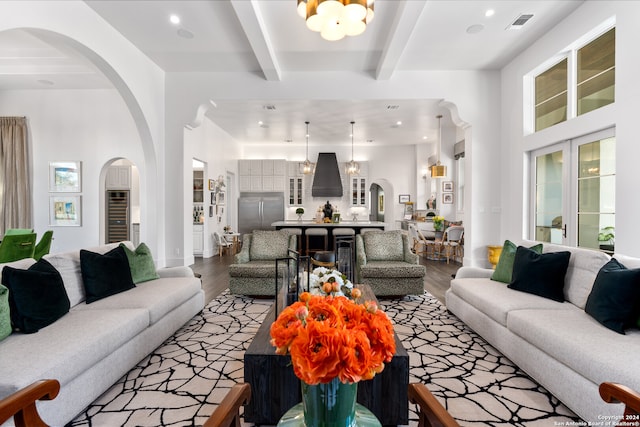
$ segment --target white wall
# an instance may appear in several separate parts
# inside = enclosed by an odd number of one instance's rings
[[[144,165],[144,158],[140,141],[135,125],[119,94],[114,90],[22,90],[22,91],[0,91],[0,116],[27,116],[30,146],[33,196],[34,227],[39,236],[48,229],[54,230],[53,252],[96,246],[100,244],[99,213],[100,200],[104,198],[104,185],[100,186],[100,174],[104,165],[114,158],[125,157],[138,165]],[[82,160],[82,227],[49,227],[49,197],[62,194],[49,192],[49,161],[71,161]]]
[[[590,1],[585,3],[571,15],[502,70],[502,112],[501,191],[502,207],[500,239],[525,237],[528,217],[526,199],[528,178],[524,153],[528,151],[614,126],[616,130],[616,251],[627,255],[640,256],[640,229],[637,225],[637,219],[640,213],[640,199],[632,196],[636,191],[640,176],[638,172],[638,159],[640,155],[637,125],[637,105],[640,94],[637,72],[640,67],[640,57],[637,45],[640,38],[640,27],[636,24],[640,18],[640,2],[616,1]],[[523,116],[523,76],[557,54],[611,17],[616,18],[616,80],[615,103],[526,137]]]

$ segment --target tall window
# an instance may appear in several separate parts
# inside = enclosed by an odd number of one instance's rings
[[[535,130],[538,131],[567,120],[567,59],[565,59],[539,75],[535,79]]]
[[[614,102],[615,76],[615,27],[577,51],[577,114],[580,115]]]
[[[530,235],[536,240],[546,242],[597,249],[613,253],[615,246],[615,138],[613,128],[598,133],[582,137],[533,152],[531,157],[532,185],[532,227]]]
[[[615,102],[615,28],[612,28],[591,41],[569,51],[561,61],[535,75],[534,86],[535,104],[533,114],[536,132]]]

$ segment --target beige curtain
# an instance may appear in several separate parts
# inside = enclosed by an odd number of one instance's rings
[[[30,181],[26,117],[0,117],[0,235],[4,235],[5,230],[9,228],[32,228],[32,201]]]

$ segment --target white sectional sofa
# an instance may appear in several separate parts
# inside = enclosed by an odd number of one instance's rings
[[[69,422],[146,356],[204,308],[204,295],[200,281],[189,267],[164,268],[157,271],[160,278],[136,284],[134,288],[88,304],[84,301],[79,251],[51,254],[45,257],[61,274],[71,305],[70,311],[52,324],[32,334],[13,333],[0,342],[0,399],[40,379],[58,379],[62,386],[58,397],[51,402],[38,402],[39,413],[49,425],[61,426]],[[28,268],[35,260],[22,260],[14,263],[0,265],[0,270],[7,265],[22,269]],[[102,254],[114,248],[117,243],[87,249]],[[132,250],[133,244],[125,242]]]
[[[570,251],[571,255],[564,285],[564,294],[566,301],[562,303],[508,288],[506,283],[490,280],[493,270],[468,267],[460,268],[445,295],[447,309],[458,317],[565,404],[585,421],[600,422],[612,419],[603,417],[623,415],[623,406],[604,403],[598,393],[599,384],[606,381],[621,383],[635,390],[640,390],[640,363],[638,357],[640,353],[640,330],[636,328],[627,329],[623,335],[606,328],[583,310],[585,306],[598,271],[611,257],[598,251],[560,246],[544,243],[542,252]],[[627,268],[640,268],[640,259],[614,255]],[[523,246],[530,247],[538,242],[520,242]]]

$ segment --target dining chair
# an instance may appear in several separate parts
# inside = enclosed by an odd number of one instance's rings
[[[463,253],[463,246],[464,226],[450,226],[445,230],[442,243],[443,248],[447,259],[448,264],[452,254],[455,261],[458,257],[462,263]]]
[[[412,240],[412,249],[414,253],[419,255],[427,253],[427,241],[417,227],[413,224],[409,224],[408,227],[409,234]]]
[[[213,234],[215,242],[217,243],[219,252],[219,256],[222,256],[225,250],[232,251],[233,247],[233,242],[228,241],[221,236],[218,232],[214,232]]]
[[[419,409],[418,414],[419,414],[418,427],[459,427],[458,423],[447,411],[437,399],[423,383],[411,383],[408,387],[408,396],[410,403],[417,404]]]
[[[27,258],[32,258],[34,254],[36,238],[36,233],[32,233],[28,234],[5,235],[0,243],[0,263],[5,263]]]
[[[38,260],[50,252],[50,250],[53,238],[53,230],[47,230],[43,235],[40,240],[35,246],[33,257],[36,261]]]

